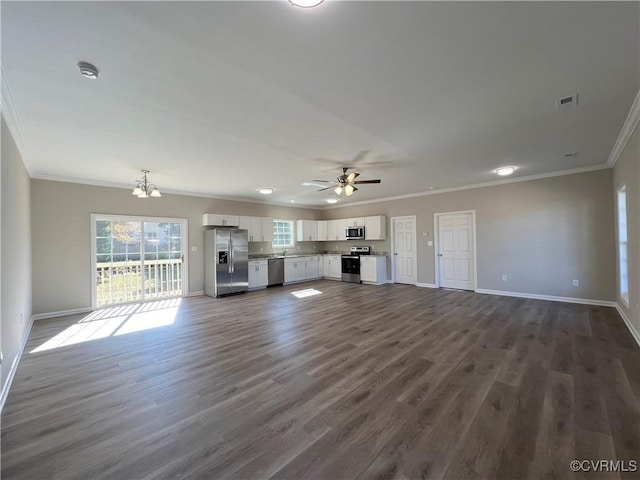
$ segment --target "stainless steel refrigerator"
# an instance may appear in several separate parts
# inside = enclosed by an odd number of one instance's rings
[[[218,297],[232,294],[243,293],[248,290],[248,231],[244,229],[214,229],[205,231],[205,250],[204,254],[205,266],[205,294],[212,297]]]

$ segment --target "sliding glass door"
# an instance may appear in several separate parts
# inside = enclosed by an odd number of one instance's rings
[[[185,294],[185,265],[186,219],[154,219],[135,217],[109,216],[92,215],[93,247],[93,270],[94,274],[93,297],[94,307],[181,296]]]

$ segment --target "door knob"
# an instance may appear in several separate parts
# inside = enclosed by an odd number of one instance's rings
[[[397,256],[397,253],[395,253],[393,254]]]

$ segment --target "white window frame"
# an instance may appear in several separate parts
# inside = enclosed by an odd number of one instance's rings
[[[97,309],[97,279],[95,274],[97,267],[96,220],[119,221],[127,221],[142,222],[143,226],[141,232],[141,237],[145,239],[144,222],[173,223],[181,223],[182,227],[183,268],[182,297],[188,296],[189,288],[189,260],[188,256],[189,248],[189,226],[187,218],[158,217],[126,215],[100,214],[90,213],[91,229],[91,304],[93,310]],[[150,299],[145,301],[156,301],[159,299]],[[144,265],[144,259],[142,261]]]
[[[273,219],[273,233],[272,248],[283,248],[281,249],[293,248],[295,245],[295,221],[286,219]],[[276,245],[275,242],[277,237],[276,228],[278,222],[287,223],[291,225],[291,239],[290,244],[284,245]]]
[[[617,188],[616,202],[617,241],[618,283],[620,299],[629,307],[629,292],[628,269],[628,198],[626,184],[623,184]]]

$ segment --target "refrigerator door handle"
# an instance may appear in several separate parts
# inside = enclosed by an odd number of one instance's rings
[[[229,273],[234,273],[234,260],[235,262],[234,255],[233,243],[230,239],[229,247],[230,257],[230,262]]]

